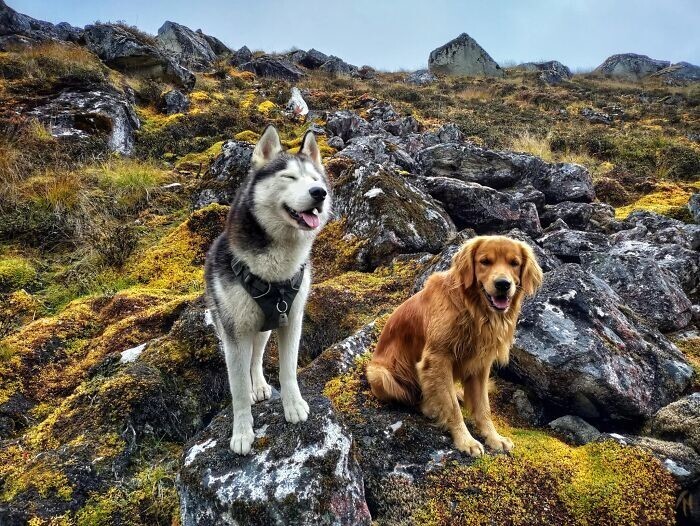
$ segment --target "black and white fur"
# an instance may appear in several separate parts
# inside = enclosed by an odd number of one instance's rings
[[[236,279],[230,266],[232,253],[245,263],[253,274],[267,281],[276,282],[291,279],[304,264],[305,270],[299,291],[291,306],[288,326],[278,328],[279,352],[279,378],[285,418],[290,424],[305,421],[309,413],[309,406],[302,397],[297,382],[297,360],[304,308],[310,288],[311,272],[309,258],[312,244],[317,234],[329,218],[331,197],[318,146],[313,133],[306,132],[298,154],[293,155],[283,151],[278,134],[274,127],[268,126],[254,149],[251,161],[251,171],[234,198],[223,234],[214,242],[208,254],[205,269],[207,303],[224,349],[233,406],[233,428],[230,447],[235,453],[246,455],[250,452],[254,437],[251,404],[270,398],[271,390],[263,375],[263,353],[271,331],[258,332],[264,319],[261,309]],[[303,210],[308,215],[317,212],[318,224],[312,229],[299,214]]]

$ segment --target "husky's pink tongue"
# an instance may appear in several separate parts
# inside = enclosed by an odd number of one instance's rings
[[[312,213],[304,212],[299,212],[299,214],[304,220],[308,227],[313,229],[317,228],[320,224],[320,220],[318,216]]]
[[[510,301],[509,298],[505,297],[493,297],[492,295],[492,301],[495,306],[500,309],[506,309],[509,305]]]

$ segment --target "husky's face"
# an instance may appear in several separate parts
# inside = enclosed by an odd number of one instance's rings
[[[330,206],[330,196],[327,182],[321,162],[320,152],[313,133],[307,132],[303,138],[299,153],[295,155],[284,153],[276,130],[270,126],[264,132],[253,153],[252,163],[256,179],[254,201],[257,212],[268,228],[289,227],[305,231],[315,231],[325,224],[329,216]]]

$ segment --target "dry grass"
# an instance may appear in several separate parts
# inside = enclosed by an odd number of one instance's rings
[[[57,78],[76,77],[91,80],[104,80],[107,69],[96,56],[85,48],[69,43],[47,42],[36,46],[18,49],[5,53],[0,54],[0,70],[7,76],[16,77],[24,82],[31,81],[44,81],[49,82]]]

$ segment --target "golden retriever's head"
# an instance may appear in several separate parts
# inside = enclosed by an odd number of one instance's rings
[[[473,289],[478,293],[482,302],[493,311],[503,313],[508,311],[514,299],[522,294],[533,295],[542,284],[543,274],[531,248],[523,242],[502,236],[481,236],[468,240],[453,258],[451,272],[455,273],[455,280],[465,291]]]

